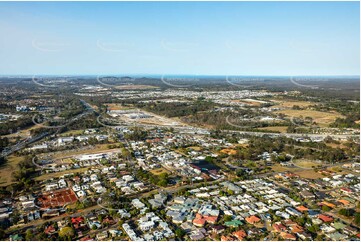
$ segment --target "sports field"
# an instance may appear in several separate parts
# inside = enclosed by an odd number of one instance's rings
[[[41,207],[44,208],[60,207],[69,204],[73,203],[77,201],[77,198],[75,194],[71,189],[67,188],[50,192],[42,194],[38,199],[38,202]]]

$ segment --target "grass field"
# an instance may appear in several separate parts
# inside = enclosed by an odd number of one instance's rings
[[[6,186],[13,183],[12,178],[12,172],[16,171],[18,169],[17,165],[20,161],[24,159],[24,157],[23,156],[19,157],[12,155],[10,155],[6,164],[2,165],[0,168],[0,186]],[[54,159],[59,159],[68,157],[74,155],[87,154],[103,152],[108,152],[117,150],[119,149],[109,149],[107,148],[108,144],[103,144],[99,145],[96,145],[95,148],[91,148],[84,150],[75,151],[69,152],[58,152],[54,155],[53,156]],[[52,174],[45,174],[50,176],[54,175],[54,173]],[[69,171],[68,171],[63,174],[70,173],[70,171]]]
[[[330,124],[334,122],[336,118],[340,118],[344,117],[340,114],[333,112],[323,112],[311,110],[301,110],[285,109],[287,110],[276,111],[274,112],[278,114],[281,113],[289,117],[295,118],[300,117],[302,116],[303,118],[307,117],[311,117],[313,120],[315,122],[321,126],[325,126],[326,127]]]
[[[167,170],[164,168],[159,168],[155,169],[149,171],[154,175],[159,175],[163,173],[169,173],[168,170]]]
[[[84,167],[86,168],[82,168],[69,170],[53,173],[50,173],[44,174],[35,178],[36,181],[41,181],[46,180],[52,178],[59,177],[66,174],[74,173],[74,174],[78,172],[82,173],[91,168],[89,167]]]
[[[8,157],[8,161],[0,167],[0,186],[5,186],[9,185],[13,183],[12,178],[12,172],[18,170],[17,164],[25,158],[23,157],[19,157],[11,155],[11,156]]]
[[[135,107],[127,106],[122,106],[121,104],[113,103],[107,103],[105,104],[109,110],[127,110],[132,109]]]
[[[267,131],[275,132],[286,133],[287,131],[288,126],[274,126],[272,127],[266,127],[258,128],[258,130]]]
[[[84,130],[82,129],[80,130],[70,130],[59,135],[59,136],[63,137],[72,136],[82,135],[84,132]]]
[[[281,113],[291,118],[304,117],[302,118],[311,117],[320,127],[327,127],[337,119],[335,118],[343,118],[344,116],[334,111],[326,112],[311,110],[310,107],[317,104],[317,102],[303,101],[292,100],[286,99],[278,98],[269,100],[275,104],[272,108],[279,108],[280,110],[274,112],[276,115]],[[259,129],[266,130],[278,131],[278,130],[266,127]],[[291,109],[295,106],[299,106],[302,110],[297,110]],[[283,132],[282,128],[279,132]]]
[[[297,106],[302,107],[300,108],[305,108],[311,106],[311,105],[315,105],[317,103],[305,101],[301,101],[285,100],[270,100],[276,103],[276,105],[272,107],[277,108],[291,108],[296,105]]]
[[[108,149],[108,144],[97,144],[99,145],[95,145],[95,147],[90,147],[89,149],[79,150],[67,152],[58,152],[51,156],[55,159],[65,158],[70,156],[77,155],[86,154],[90,154],[102,152],[108,152],[118,150],[120,149]]]
[[[314,171],[313,169],[309,170],[300,170],[300,169],[296,167],[295,168],[285,167],[280,166],[282,165],[277,164],[273,166],[272,165],[272,170],[278,172],[285,172],[287,171],[292,172],[298,175],[303,178],[314,179],[322,178],[324,177],[323,175],[319,173]]]
[[[344,149],[348,147],[343,144],[341,142],[340,144],[330,143],[326,143],[327,146],[334,148],[339,148]]]
[[[298,159],[300,160],[293,160],[293,163],[296,165],[300,167],[307,168],[311,168],[316,167],[322,164],[320,163],[318,163],[314,161],[302,159]]]
[[[178,153],[186,156],[187,154],[187,150],[184,148],[178,148],[173,150]]]
[[[293,172],[303,178],[314,179],[322,178],[324,177],[323,175],[319,173],[314,171],[315,170],[305,170],[301,171]]]
[[[337,166],[328,168],[328,170],[330,170],[337,173],[338,174],[346,175],[348,174],[352,174],[358,176],[359,176],[359,173],[354,171],[352,171],[345,169],[340,165],[341,166]]]
[[[339,172],[339,173],[343,171],[342,167],[340,166],[334,166],[336,167],[331,167],[327,169],[334,172]]]
[[[295,168],[284,167],[279,164],[276,164],[272,166],[272,170],[276,172],[280,172],[291,171]]]
[[[15,137],[20,137],[22,139],[26,138],[30,135],[30,131],[33,129],[35,129],[41,127],[41,125],[34,125],[26,129],[21,130],[18,132],[2,136],[2,137],[6,137],[10,139],[11,140],[17,138]]]
[[[248,100],[244,100],[240,99],[242,100],[231,100],[231,102],[242,103],[250,106],[254,106],[258,107],[261,106],[262,103],[260,102]]]
[[[195,151],[200,151],[203,149],[201,147],[197,146],[189,146],[191,147],[187,147],[194,150]]]
[[[115,86],[116,89],[127,90],[133,90],[150,89],[155,89],[160,87],[149,85],[118,85],[120,86]]]

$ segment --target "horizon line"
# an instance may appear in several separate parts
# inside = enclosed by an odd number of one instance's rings
[[[360,78],[360,74],[351,74],[329,75],[307,75],[303,74],[293,75],[268,75],[246,74],[218,74],[214,75],[210,74],[168,74],[170,73],[164,74],[132,74],[128,73],[116,74],[112,74],[107,74],[0,74],[0,77],[25,77],[48,76],[62,76],[83,77],[116,76],[136,76],[151,77],[174,76],[183,76],[214,77],[268,77],[329,77],[340,78],[345,77]]]

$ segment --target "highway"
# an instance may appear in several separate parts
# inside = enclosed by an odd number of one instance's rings
[[[245,134],[255,136],[262,136],[264,135],[277,137],[280,136],[284,136],[290,138],[318,138],[323,139],[327,137],[330,137],[334,139],[346,139],[350,137],[353,138],[361,137],[357,134],[352,135],[332,134],[324,134],[302,133],[283,133],[261,132],[246,131],[232,130],[222,130],[223,132]],[[157,125],[141,124],[139,123],[135,124],[134,123],[127,125],[118,125],[114,126],[108,125],[103,125],[113,128],[121,129],[122,128],[139,127],[147,129],[160,128],[160,127],[167,128],[172,128],[176,131],[183,133],[206,134],[210,132],[210,130],[202,128],[189,126],[177,126]]]
[[[40,134],[34,137],[28,138],[25,139],[10,147],[5,148],[0,155],[1,158],[4,157],[11,155],[11,154],[24,148],[30,144],[38,141],[52,134],[56,134],[60,132],[61,128],[65,127],[91,113],[96,111],[89,104],[83,100],[80,100],[81,102],[85,107],[85,111],[82,113],[77,115],[71,119],[64,125],[57,129],[56,133],[49,131],[47,131]]]
[[[38,141],[47,136],[51,133],[47,132],[44,132],[34,137],[25,139],[10,147],[8,147],[5,149],[3,151],[0,156],[1,157],[5,157],[11,154],[24,148],[28,145],[37,141]]]
[[[347,135],[327,134],[316,134],[306,133],[302,134],[298,133],[281,133],[261,132],[243,131],[229,130],[224,130],[224,132],[238,133],[243,134],[258,136],[268,135],[271,136],[284,136],[290,138],[307,138],[305,137],[314,138],[321,138],[323,139],[327,137],[330,137],[334,139],[346,139],[350,137],[357,138],[355,137],[360,137],[360,135]]]

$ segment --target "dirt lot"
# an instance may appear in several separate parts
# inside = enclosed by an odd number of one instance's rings
[[[232,149],[223,149],[219,152],[221,153],[230,155],[234,155],[238,152],[236,150]]]

